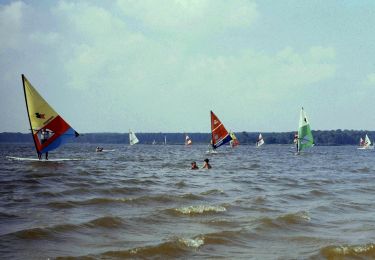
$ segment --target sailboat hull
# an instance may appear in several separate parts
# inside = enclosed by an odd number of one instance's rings
[[[374,148],[374,146],[369,146],[367,147],[359,147],[356,149],[361,150],[373,150]]]

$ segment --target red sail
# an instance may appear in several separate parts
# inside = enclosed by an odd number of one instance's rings
[[[211,111],[211,123],[212,141],[212,145],[214,149],[215,149],[231,140],[231,138],[228,132],[225,128],[224,126],[215,114]]]

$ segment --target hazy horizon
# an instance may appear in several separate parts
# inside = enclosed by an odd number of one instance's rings
[[[21,73],[25,75],[44,98],[78,133],[126,133],[129,128],[137,132],[206,133],[210,131],[209,111],[213,110],[228,129],[237,132],[289,132],[297,130],[300,107],[304,107],[313,130],[328,129],[375,129],[375,121],[371,119],[372,104],[375,99],[375,67],[372,58],[375,54],[375,1],[297,1],[247,1],[181,0],[133,1],[129,0],[105,1],[1,1],[0,6],[0,108],[1,132],[17,132],[28,133],[29,125],[22,86]]]

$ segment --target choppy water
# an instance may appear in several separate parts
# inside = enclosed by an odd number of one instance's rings
[[[131,147],[120,145],[105,145],[105,149],[117,149],[111,152],[95,153],[95,145],[70,144],[57,151],[50,153],[50,158],[72,158],[83,159],[78,161],[42,162],[8,160],[5,156],[33,157],[34,153],[30,144],[6,145],[2,144],[0,170],[0,259],[37,259],[77,257],[88,259],[120,259],[124,258],[141,259],[190,258],[241,259],[375,259],[375,151],[358,150],[354,147],[315,147],[301,156],[295,156],[290,146],[267,145],[260,149],[248,146],[241,146],[233,150],[228,147],[219,150],[218,154],[206,155],[207,146],[164,146],[138,145]],[[190,162],[195,159],[201,167],[204,157],[210,157],[213,168],[209,170],[190,171]]]

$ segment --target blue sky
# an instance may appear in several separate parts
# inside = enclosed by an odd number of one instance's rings
[[[79,132],[127,132],[129,128],[139,132],[208,132],[210,128],[209,111],[213,110],[228,128],[234,131],[292,131],[297,129],[300,106],[304,106],[313,129],[375,129],[372,113],[375,95],[375,1],[274,1],[164,0],[146,1],[118,0],[111,1],[0,1],[0,109],[0,131],[28,131],[28,122],[22,89],[21,74],[24,73],[45,99]]]

